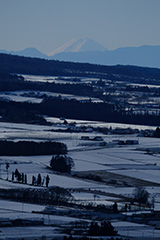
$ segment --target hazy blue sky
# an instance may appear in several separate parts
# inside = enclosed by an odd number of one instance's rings
[[[37,47],[41,52],[47,53],[64,44],[74,38],[90,38],[98,42],[109,49],[114,49],[119,47],[149,45],[160,45],[160,0],[0,0],[0,49],[13,50],[21,50],[27,47]]]

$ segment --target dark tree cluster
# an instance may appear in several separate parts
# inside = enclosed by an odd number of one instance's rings
[[[0,82],[7,82],[7,81],[11,82],[15,82],[19,80],[20,81],[24,80],[24,78],[23,77],[16,74],[12,74],[4,72],[0,72]]]
[[[32,177],[32,185],[40,186],[44,186],[44,183],[46,187],[48,187],[50,179],[48,174],[47,176],[42,178],[41,174],[39,173],[37,177],[33,176]]]
[[[144,187],[140,186],[138,186],[138,187],[134,189],[133,194],[134,200],[138,202],[138,203],[147,204],[148,204],[149,193],[148,192]]]
[[[88,233],[87,235],[92,236],[116,236],[117,234],[117,232],[112,225],[110,221],[106,222],[107,221],[105,221],[101,222],[101,226],[100,224],[99,226],[97,222],[91,222],[91,224],[89,228]]]
[[[26,184],[27,184],[27,174],[21,173],[17,170],[19,169],[16,169],[15,172],[12,172],[12,181],[15,181],[15,179],[19,182]]]
[[[74,163],[72,158],[65,155],[55,155],[57,156],[53,156],[50,162],[50,166],[52,169],[52,170],[63,173],[70,173],[72,168],[74,167]]]
[[[157,127],[154,132],[153,135],[153,137],[160,138],[160,128],[158,127]]]
[[[38,110],[38,105],[27,102],[18,102],[10,101],[0,100],[0,109],[1,121],[6,122],[14,122],[19,123],[24,122],[30,124],[35,124],[46,125],[47,123],[45,119],[40,113]]]
[[[96,120],[94,119],[100,120],[105,119],[109,119],[112,115],[114,111],[114,105],[109,104],[105,103],[84,102],[77,101],[72,99],[71,100],[55,98],[46,98],[40,105],[41,111],[45,114],[50,115],[52,110],[52,114],[55,116],[59,117],[63,116],[67,118],[79,119]]]
[[[59,154],[63,154],[67,153],[67,147],[64,143],[47,141],[48,142],[43,142],[25,141],[20,141],[16,142],[10,141],[0,141],[0,156],[21,156],[40,155],[48,155]]]

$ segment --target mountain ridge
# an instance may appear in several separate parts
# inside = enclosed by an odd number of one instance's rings
[[[51,60],[65,61],[70,62],[87,63],[105,65],[132,65],[136,66],[149,67],[160,68],[160,63],[159,59],[160,53],[160,46],[155,46],[145,45],[137,47],[128,47],[118,48],[114,50],[108,50],[101,45],[90,39],[81,39],[77,40],[73,39],[71,41],[58,48],[51,52],[47,55],[41,52],[35,48],[27,48],[21,51],[12,51],[0,50],[0,53],[4,53],[21,56],[29,57],[33,57]]]
[[[40,58],[44,58],[48,57],[37,49],[32,47],[28,47],[30,48],[26,48],[22,50],[18,51],[9,51],[2,49],[4,50],[0,50],[0,53],[10,54],[15,55],[29,57],[36,57]]]
[[[75,52],[66,53],[64,52],[54,55],[54,59],[61,61],[67,61],[85,63],[97,64],[108,65],[115,65],[119,64],[124,65],[133,65],[145,67],[153,67],[160,68],[160,63],[159,59],[160,55],[160,46],[153,46],[143,45],[145,46],[134,47],[130,47],[118,48],[114,50],[107,50],[103,52],[98,51],[82,52],[75,53]]]

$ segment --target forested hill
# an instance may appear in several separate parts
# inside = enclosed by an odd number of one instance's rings
[[[110,66],[96,65],[92,64],[82,63],[62,62],[53,60],[49,60],[34,58],[24,57],[5,54],[0,54],[0,72],[10,73],[27,74],[35,75],[66,76],[79,76],[95,77],[113,80],[124,80],[137,81],[137,80],[142,82],[147,79],[148,80],[155,79],[160,81],[160,69],[134,66],[121,66],[123,65]]]

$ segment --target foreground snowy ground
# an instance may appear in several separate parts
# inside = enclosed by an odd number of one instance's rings
[[[160,211],[160,155],[158,152],[150,154],[147,153],[146,149],[160,149],[160,139],[139,137],[136,134],[132,135],[104,135],[93,132],[89,133],[66,133],[50,131],[60,128],[64,130],[66,126],[62,125],[62,121],[58,119],[52,119],[54,125],[50,126],[39,126],[23,124],[0,123],[0,139],[15,140],[15,141],[29,139],[37,141],[46,140],[50,140],[64,142],[68,148],[68,154],[74,161],[75,165],[71,176],[58,174],[47,168],[49,166],[52,156],[16,156],[12,157],[8,156],[4,156],[0,157],[0,188],[25,188],[29,187],[36,188],[36,186],[32,186],[32,175],[36,176],[40,173],[43,180],[48,174],[50,178],[49,186],[57,186],[70,189],[75,200],[88,203],[99,204],[110,206],[117,202],[119,209],[125,206],[124,197],[131,197],[136,185],[142,184],[150,194],[150,200],[154,199],[155,207],[154,209]],[[43,210],[45,206],[18,203],[0,200],[0,218],[7,218],[12,219],[19,218],[44,218],[46,225],[49,222],[60,224],[78,220],[69,218],[65,216],[56,216],[52,215],[49,219],[41,214],[33,214],[32,211],[39,211]],[[113,224],[120,234],[131,237],[160,237],[160,231],[146,225],[136,224],[125,222],[115,221]],[[41,229],[29,228],[30,234],[36,237],[44,235],[51,236],[56,233],[54,227],[47,226]],[[83,173],[91,173],[96,174],[102,174],[106,181],[101,183],[87,179],[81,179],[74,176],[74,174]],[[24,236],[28,236],[24,229],[18,228],[17,230],[10,228],[8,232],[6,228],[2,228],[0,234],[0,238],[20,235],[22,231]],[[22,173],[27,174],[27,184],[22,184],[11,181],[12,173],[17,169]],[[90,141],[80,140],[85,135],[90,137],[101,136],[107,144],[103,147]],[[114,140],[129,140],[139,140],[139,145],[125,145],[121,146],[112,144]],[[80,125],[86,124],[97,126],[105,126],[105,123],[81,121],[76,123]],[[113,181],[109,183],[110,179],[106,178],[111,176],[115,177]],[[6,163],[9,163],[8,174],[6,168]],[[111,123],[108,126],[116,127],[116,125]],[[136,126],[136,128],[143,129],[143,126]],[[8,175],[9,182],[6,180]],[[145,125],[144,129],[148,128]]]

